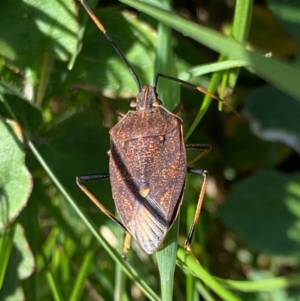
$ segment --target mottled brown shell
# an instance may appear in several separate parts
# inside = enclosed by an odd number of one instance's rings
[[[134,111],[129,111],[120,122],[110,130],[111,141],[110,164],[110,177],[113,197],[118,211],[125,226],[146,253],[151,254],[161,245],[169,229],[176,218],[182,198],[185,183],[186,169],[187,169],[185,147],[182,134],[182,120],[159,105],[146,110]],[[143,192],[147,195],[142,198]]]

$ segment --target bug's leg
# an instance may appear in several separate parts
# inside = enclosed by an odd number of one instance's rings
[[[121,110],[117,110],[116,112],[119,117],[123,118],[126,114],[127,113]]]
[[[130,236],[130,235],[127,229],[124,224],[120,221],[107,209],[101,203],[83,184],[83,182],[87,182],[97,180],[101,180],[110,178],[109,173],[105,173],[101,174],[83,175],[76,177],[76,182],[79,187],[86,195],[101,211],[102,212],[112,220],[125,231],[126,231],[126,235],[123,250],[123,254],[124,254],[123,258],[126,258],[126,254],[128,250],[130,247],[130,238],[127,237]]]
[[[183,108],[183,104],[181,103],[179,103],[174,109],[172,112],[173,114],[177,115]]]
[[[198,222],[203,202],[207,186],[208,180],[208,171],[203,169],[188,167],[187,171],[193,174],[202,175],[204,179],[200,192],[197,203],[196,210],[191,227],[190,229],[184,246],[187,251],[193,255],[190,246],[193,236],[196,226]]]
[[[186,147],[187,150],[196,150],[203,151],[193,159],[192,160],[188,162],[188,166],[189,166],[201,159],[204,156],[212,150],[211,145],[207,144],[187,144]]]
[[[203,88],[202,87],[174,77],[159,73],[156,73],[154,78],[153,83],[154,88],[158,87],[157,86],[158,81],[159,77],[165,78],[170,80],[175,81],[179,83],[189,87],[195,89],[212,98],[225,105],[238,116],[240,116],[240,115],[229,103],[224,100],[221,99],[212,93]]]
[[[178,78],[163,74],[159,73],[156,73],[153,82],[153,86],[156,87],[157,87],[157,85],[159,77],[165,78],[170,80],[175,81],[179,83],[195,89],[217,100],[222,102],[222,100],[218,98],[218,97],[201,87]]]
[[[125,261],[127,257],[126,258],[126,253],[127,255],[129,248],[130,250],[131,238],[131,234],[128,232],[126,232],[126,233],[123,246],[122,255],[122,257]]]
[[[203,175],[204,179],[200,192],[198,199],[196,210],[193,221],[186,240],[185,244],[185,248],[191,255],[195,257],[192,252],[190,246],[195,229],[196,226],[198,222],[202,206],[208,181],[208,172],[205,170],[197,168],[188,167],[187,172],[199,175]],[[190,165],[194,163],[211,151],[211,145],[207,144],[187,144],[186,147],[187,150],[198,150],[202,151],[201,153],[189,162],[188,161],[188,165]]]

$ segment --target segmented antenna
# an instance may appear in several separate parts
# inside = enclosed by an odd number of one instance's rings
[[[121,50],[110,35],[106,30],[103,25],[89,7],[85,2],[84,0],[79,0],[84,8],[90,16],[94,22],[101,32],[102,32],[112,45],[115,50],[123,61],[129,70],[133,77],[135,82],[136,82],[138,89],[139,93],[141,90],[141,84],[139,79],[136,73],[131,66],[124,55]]]

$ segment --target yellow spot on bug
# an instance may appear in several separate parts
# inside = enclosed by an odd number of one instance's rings
[[[145,198],[149,193],[150,192],[150,188],[147,188],[139,190],[139,194],[143,197]]]

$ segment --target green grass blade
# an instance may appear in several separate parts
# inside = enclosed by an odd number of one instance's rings
[[[0,261],[0,289],[1,289],[4,279],[6,272],[7,267],[12,249],[15,233],[15,224],[0,232],[0,256],[1,260]]]
[[[253,0],[237,0],[235,6],[235,10],[231,35],[237,40],[243,44],[245,44],[247,41],[250,28],[252,14]]]
[[[95,248],[90,249],[92,250],[87,251],[83,259],[83,261],[81,265],[77,274],[73,288],[70,296],[68,300],[73,301],[80,300],[84,286],[84,282],[85,282],[89,272],[93,258],[94,252],[95,252]]]
[[[198,291],[201,295],[204,300],[207,301],[216,301],[216,300],[210,293],[210,292],[204,284],[199,281],[197,281],[196,286],[196,287]]]
[[[123,300],[125,299],[126,295],[126,284],[127,276],[119,265],[115,265],[115,276],[114,295],[114,301]],[[118,240],[122,241],[124,238],[124,230],[118,227],[115,231],[117,239]],[[123,249],[123,245],[121,243],[118,247],[119,252],[121,253]],[[115,210],[115,213],[117,217],[118,215],[117,210]]]
[[[46,90],[49,84],[49,81],[54,61],[54,57],[48,53],[44,53],[40,70],[40,75],[36,94],[35,103],[40,107],[42,106],[42,102],[45,96]]]
[[[245,67],[249,66],[249,62],[241,59],[242,60],[230,60],[217,62],[203,65],[196,66],[187,71],[182,72],[179,74],[179,78],[183,80],[187,81],[193,78],[202,76],[203,75],[220,71],[223,71],[232,68]]]
[[[189,254],[183,249],[179,247],[177,254],[178,261],[178,265],[185,269],[197,277],[209,288],[216,294],[221,297],[222,300],[229,301],[241,301],[241,299],[222,286],[216,279],[212,276]]]
[[[177,242],[178,238],[179,220],[179,216],[168,233],[166,238],[164,241],[164,247],[156,252],[157,262],[160,274],[161,291],[162,297],[162,301],[172,301],[173,299],[174,274],[176,263]]]
[[[237,0],[235,6],[235,11],[233,21],[231,36],[242,44],[246,43],[248,38],[251,21],[252,15],[253,0]],[[228,83],[229,87],[233,89],[235,87],[237,80],[239,72],[239,69],[235,69],[230,71],[228,77]]]
[[[254,281],[238,281],[226,279],[215,277],[216,280],[225,287],[235,290],[246,292],[254,292],[270,290],[279,289],[285,289],[296,286],[300,285],[300,274],[290,274],[292,275],[276,277],[269,279]]]
[[[49,286],[52,293],[53,300],[58,301],[64,301],[63,295],[60,288],[62,287],[58,284],[57,279],[54,275],[47,261],[47,259],[44,253],[42,251],[41,254],[44,264],[46,271],[46,278]]]

